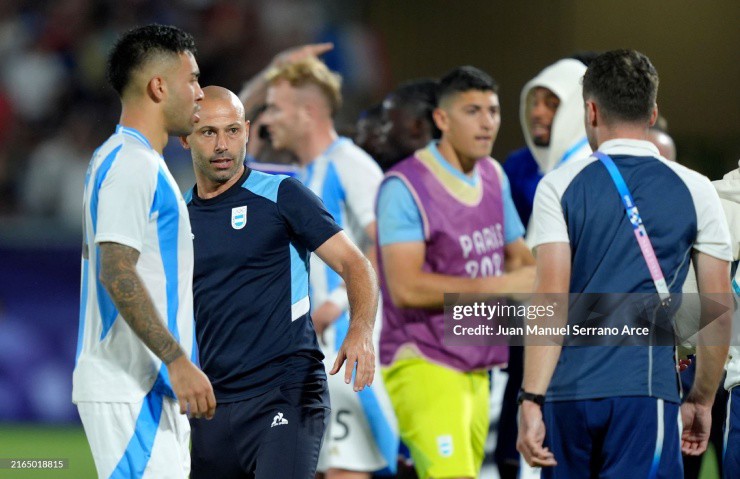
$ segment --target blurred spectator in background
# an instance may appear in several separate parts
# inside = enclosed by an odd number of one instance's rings
[[[712,421],[709,440],[714,447],[718,472],[720,477],[724,477],[722,456],[724,437],[723,431],[725,424],[727,405],[727,393],[721,384],[718,388],[712,408]],[[676,151],[674,141],[668,133],[668,123],[665,117],[659,114],[654,125],[650,127],[647,133],[647,139],[657,147],[660,155],[670,161],[676,161]],[[713,182],[720,195],[721,201],[729,225],[733,225],[733,217],[737,202],[734,192],[740,191],[737,187],[736,172],[731,172],[722,180]],[[713,460],[710,455],[704,453],[699,456],[683,456],[684,472],[684,479],[698,479],[705,459]],[[682,399],[685,400],[693,385],[695,377],[697,364],[696,358],[692,355],[692,361],[685,369],[680,371]],[[686,295],[698,293],[698,288],[695,269],[691,264],[683,289],[684,302],[688,301]],[[733,255],[737,257],[736,241],[733,239]],[[731,238],[734,234],[731,226],[730,230]],[[675,322],[681,321],[677,315]]]
[[[378,103],[360,113],[356,125],[356,130],[354,138],[355,144],[364,150],[370,156],[377,161],[381,154],[382,140],[382,104]]]
[[[79,230],[82,216],[82,195],[88,163],[92,153],[101,140],[96,119],[96,111],[91,105],[73,109],[64,120],[56,135],[45,140],[31,152],[28,167],[21,191],[21,207],[23,213],[54,220],[53,224],[61,227],[68,231]]]
[[[725,366],[726,374],[722,389],[718,392],[715,403],[722,402],[722,409],[718,411],[713,407],[712,413],[714,421],[724,419],[724,436],[722,428],[715,428],[713,424],[710,440],[715,446],[715,451],[720,463],[719,471],[724,479],[740,477],[740,322],[739,314],[736,310],[733,319],[733,334],[727,362]],[[719,194],[723,209],[730,228],[732,251],[734,261],[738,261],[740,257],[740,169],[734,169],[723,176],[721,180],[712,182]],[[738,299],[740,288],[740,269],[736,269],[733,276],[732,285],[736,303]],[[690,478],[698,477],[699,465],[690,463],[685,469],[698,473]]]
[[[32,122],[40,122],[54,115],[54,111],[58,101],[65,90],[58,86],[68,84],[69,73],[66,69],[61,56],[52,51],[38,39],[27,51],[13,55],[6,59],[5,66],[3,70],[3,82],[12,103],[21,117]]]
[[[402,84],[384,98],[382,115],[383,129],[381,153],[376,159],[384,172],[400,161],[410,156],[417,150],[426,147],[432,139],[440,138],[441,134],[432,117],[432,113],[436,105],[436,80],[424,78],[409,81]]]
[[[334,69],[346,74],[346,86],[351,93],[350,102],[380,93],[388,79],[387,61],[378,36],[366,25],[347,20],[353,13],[330,11],[322,2],[286,0],[263,2],[183,1],[172,5],[160,1],[103,2],[92,0],[72,0],[63,2],[38,2],[20,1],[0,2],[0,166],[0,215],[24,214],[17,219],[23,220],[64,214],[41,205],[46,199],[30,200],[21,190],[28,180],[27,164],[32,151],[42,152],[40,145],[53,137],[58,141],[69,141],[66,134],[58,135],[59,128],[75,110],[82,109],[86,115],[94,115],[97,122],[115,126],[118,103],[115,95],[104,83],[105,58],[118,34],[134,25],[156,22],[186,26],[199,42],[199,60],[204,84],[216,82],[237,91],[243,78],[252,77],[269,59],[268,52],[323,38],[331,38],[338,47],[331,60]],[[165,158],[181,188],[188,188],[194,180],[189,159],[176,141],[165,149]],[[49,175],[34,183],[58,194],[57,176]],[[78,234],[72,238],[59,234],[57,241],[78,243]],[[249,61],[222,62],[226,54]],[[353,58],[367,58],[363,65],[355,65]]]
[[[560,60],[544,69],[523,87],[520,100],[520,120],[527,147],[511,153],[504,164],[504,168],[511,182],[512,195],[524,225],[529,224],[536,187],[542,177],[549,172],[568,161],[588,156],[591,151],[588,145],[583,124],[584,109],[582,95],[581,79],[587,67],[579,60],[569,58]],[[532,233],[527,231],[528,236]]]
[[[659,116],[654,125],[648,130],[648,140],[656,146],[663,157],[670,161],[676,161],[676,149],[675,144],[672,138],[668,133],[668,123],[664,116]]]
[[[275,55],[269,63],[259,72],[246,82],[245,82],[238,96],[244,105],[246,113],[251,116],[251,112],[255,112],[264,111],[267,94],[268,84],[266,77],[267,73],[274,70],[303,60],[307,58],[317,57],[331,50],[335,46],[331,43],[318,43],[291,47]]]
[[[259,165],[266,164],[275,172],[294,175],[297,174],[299,161],[295,154],[291,151],[287,149],[278,149],[274,147],[269,129],[264,121],[265,119],[264,113],[267,106],[261,105],[256,111],[250,122],[250,132],[247,147],[247,161],[250,162],[250,166],[260,171],[266,171]],[[283,166],[275,169],[279,165]],[[256,163],[253,167],[252,163]]]

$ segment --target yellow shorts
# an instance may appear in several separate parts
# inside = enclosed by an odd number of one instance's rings
[[[401,439],[409,447],[419,479],[453,477],[478,477],[484,456],[484,445],[489,426],[489,407],[490,383],[488,371],[464,373],[417,358],[399,360],[382,370],[385,385],[398,420]]]

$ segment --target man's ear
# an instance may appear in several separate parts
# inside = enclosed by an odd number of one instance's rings
[[[246,120],[245,123],[246,141],[248,144],[249,140],[250,137],[249,137],[251,126],[251,122],[248,120]]]
[[[449,118],[447,112],[443,109],[438,107],[433,110],[433,118],[436,125],[439,130],[443,132],[447,131],[449,127]]]
[[[179,138],[180,142],[184,149],[189,150],[190,150],[190,148],[187,136],[180,136]]]
[[[147,85],[147,94],[155,103],[159,103],[163,101],[166,96],[167,92],[166,81],[162,76],[157,75],[150,79]]]
[[[317,118],[318,108],[316,104],[312,102],[302,101],[296,105],[296,116],[300,121],[304,121],[308,123],[314,122],[314,119]]]
[[[649,126],[650,127],[654,126],[657,120],[659,113],[657,104],[658,103],[654,104],[650,119]]]
[[[600,121],[600,113],[596,104],[592,100],[587,100],[585,104],[588,125],[593,128],[599,125]]]

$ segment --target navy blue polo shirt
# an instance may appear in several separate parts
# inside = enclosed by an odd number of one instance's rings
[[[196,332],[201,366],[212,383],[218,402],[231,402],[256,396],[288,382],[304,382],[326,378],[323,359],[309,313],[310,305],[308,295],[309,255],[341,229],[327,211],[320,199],[298,181],[283,175],[266,174],[246,168],[240,180],[225,192],[211,199],[198,198],[196,187],[186,194],[193,235],[195,262],[193,282]]]
[[[534,247],[547,243],[559,242],[570,243],[571,255],[570,293],[634,293],[657,296],[655,286],[625,212],[620,196],[606,168],[594,157],[569,163],[545,176],[539,184],[535,199],[533,217],[535,234],[531,241]],[[728,262],[732,259],[729,234],[717,193],[707,178],[687,168],[659,157],[658,149],[649,142],[629,139],[615,139],[603,143],[598,149],[611,157],[624,178],[638,208],[671,293],[680,293],[687,274],[693,249]],[[548,400],[577,400],[624,396],[649,396],[675,402],[680,400],[673,346],[565,346],[562,351],[547,393]],[[612,312],[610,320],[629,326],[645,326],[640,316],[620,310]],[[572,324],[586,319],[577,315],[584,309],[574,309],[572,303],[568,321]]]

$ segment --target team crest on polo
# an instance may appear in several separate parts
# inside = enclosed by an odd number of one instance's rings
[[[247,222],[247,206],[242,206],[233,208],[232,207],[231,224],[232,228],[236,230],[243,229]]]

